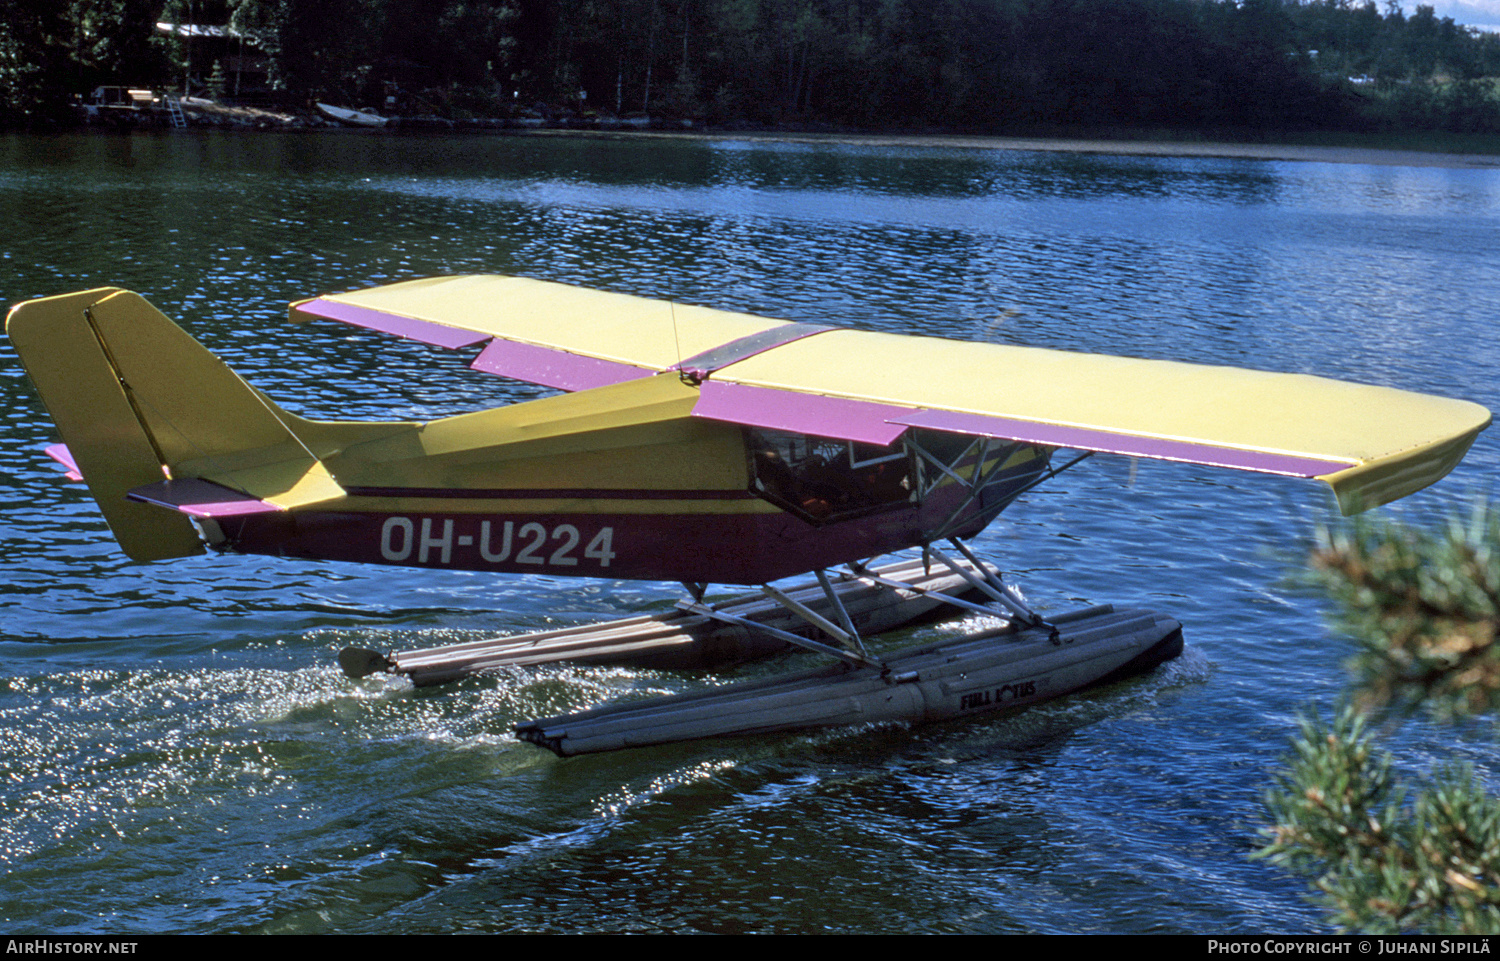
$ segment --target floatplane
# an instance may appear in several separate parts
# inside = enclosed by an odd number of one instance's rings
[[[420,280],[294,302],[292,321],[335,321],[476,354],[472,368],[561,390],[562,394],[420,423],[305,420],[255,390],[138,294],[110,287],[27,301],[11,309],[6,329],[64,440],[48,451],[88,487],[126,555],[145,562],[218,551],[431,568],[680,582],[687,593],[671,614],[394,654],[350,648],[339,659],[351,677],[387,670],[424,685],[510,665],[566,660],[684,665],[731,662],[797,646],[828,656],[824,667],[699,693],[618,704],[518,724],[518,737],[566,755],[699,738],[836,725],[944,719],[1027,705],[1152,667],[1181,652],[1182,625],[1166,614],[1102,606],[1045,617],[967,543],[1024,492],[1095,453],[1151,458],[1324,481],[1346,514],[1386,503],[1433,484],[1458,464],[1491,414],[1473,403],[1307,376],[898,335],[777,320],[515,277],[463,276]],[[870,650],[866,637],[948,609],[992,613],[994,627],[886,655]],[[760,593],[710,604],[709,585],[757,586]],[[873,560],[912,547],[921,557],[879,567]]]

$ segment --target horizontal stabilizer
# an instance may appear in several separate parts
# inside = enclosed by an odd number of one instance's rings
[[[262,500],[207,481],[191,479],[169,480],[133,489],[127,495],[131,500],[154,505],[204,519],[214,519],[241,515],[279,512],[281,508]]]
[[[212,482],[264,502],[279,511],[320,504],[343,497],[345,493],[323,464],[300,447],[281,446],[248,450],[236,457],[221,457],[212,462],[195,461],[183,464],[173,473],[176,479],[196,478]]]
[[[219,471],[213,480],[182,478],[163,481],[133,489],[126,494],[131,500],[163,507],[196,517],[209,518],[280,512],[330,501],[345,496],[344,492],[320,461],[287,460],[237,471]]]

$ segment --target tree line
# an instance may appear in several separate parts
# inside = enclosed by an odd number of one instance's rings
[[[248,49],[263,66],[250,93],[293,104],[315,97],[351,104],[383,104],[440,114],[498,116],[519,111],[683,118],[738,125],[820,124],[892,129],[937,128],[993,131],[1052,128],[1293,129],[1444,129],[1500,132],[1494,78],[1500,77],[1500,36],[1463,27],[1421,5],[1410,16],[1393,0],[1380,9],[1372,0],[0,0],[0,120],[35,122],[59,115],[69,98],[102,83],[169,85],[223,79],[223,55]],[[233,41],[160,32],[157,22],[228,27]]]

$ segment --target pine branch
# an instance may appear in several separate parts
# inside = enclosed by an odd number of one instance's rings
[[[1324,532],[1311,560],[1315,577],[1341,605],[1337,620],[1362,648],[1350,664],[1357,703],[1341,707],[1330,726],[1314,715],[1304,716],[1284,767],[1264,799],[1273,824],[1262,831],[1266,843],[1255,855],[1310,879],[1318,901],[1338,928],[1376,933],[1490,933],[1500,928],[1500,805],[1475,781],[1472,769],[1458,764],[1439,767],[1424,784],[1409,787],[1393,775],[1391,755],[1378,749],[1366,718],[1378,709],[1425,710],[1440,720],[1454,721],[1492,712],[1500,702],[1500,517],[1480,501],[1469,516],[1430,533],[1403,526],[1358,523],[1336,532]]]
[[[1455,519],[1435,534],[1397,525],[1356,524],[1337,533],[1324,532],[1311,560],[1316,577],[1341,606],[1338,622],[1363,648],[1350,665],[1362,704],[1370,708],[1389,706],[1408,711],[1420,706],[1441,720],[1453,720],[1488,713],[1500,704],[1500,644],[1495,643],[1500,626],[1500,516],[1481,501],[1467,520]]]

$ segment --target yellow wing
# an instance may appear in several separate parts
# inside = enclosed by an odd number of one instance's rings
[[[654,374],[713,347],[787,324],[777,320],[523,278],[494,276],[460,276],[418,280],[355,292],[320,297],[291,304],[291,319],[327,318],[456,349],[489,342],[474,368],[568,390],[577,390]]]
[[[1033,443],[1321,479],[1333,488],[1345,514],[1376,506],[1421,489],[1452,471],[1490,419],[1489,410],[1468,402],[1308,376],[866,332],[787,322],[521,278],[465,276],[411,282],[295,303],[292,315],[327,317],[455,348],[488,342],[474,367],[566,389],[583,389],[677,368],[701,386],[695,416],[873,443],[890,443],[912,426]]]
[[[1310,376],[843,330],[801,340],[719,370],[704,384],[708,416],[726,400],[740,409],[740,421],[763,399],[794,392],[809,398],[800,405],[809,420],[821,405],[831,405],[832,421],[851,434],[859,415],[849,402],[872,406],[866,420],[894,428],[923,427],[1073,448],[1321,479],[1333,488],[1345,514],[1392,501],[1434,483],[1453,469],[1491,419],[1489,410],[1469,402]]]

